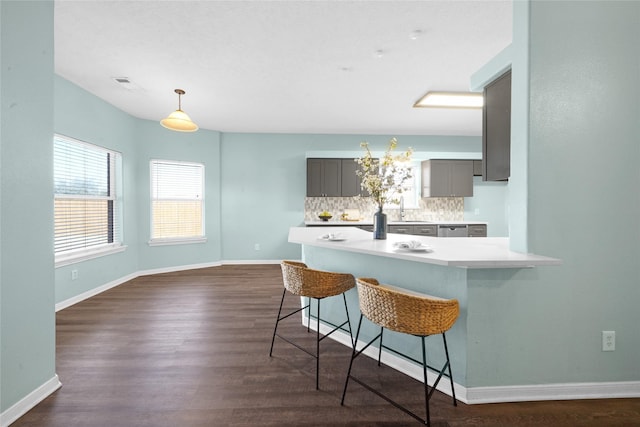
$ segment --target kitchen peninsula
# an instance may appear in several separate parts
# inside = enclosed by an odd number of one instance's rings
[[[472,403],[509,401],[510,397],[506,391],[501,395],[503,387],[510,385],[503,382],[501,355],[526,346],[526,314],[510,309],[513,299],[522,298],[518,278],[522,277],[529,281],[537,277],[537,267],[558,266],[562,260],[538,255],[517,253],[509,250],[507,238],[443,238],[389,234],[387,240],[374,240],[370,233],[355,227],[291,227],[287,241],[302,245],[302,259],[310,268],[351,273],[357,277],[373,277],[384,283],[444,298],[456,298],[460,304],[460,317],[447,335],[457,396],[463,402]],[[389,333],[389,345],[418,358],[420,342],[404,335]],[[421,375],[418,366],[383,351],[383,362],[418,379]],[[356,289],[346,293],[351,320],[358,318],[359,310]],[[323,315],[338,321],[339,307],[329,299],[322,303]],[[427,339],[428,358],[436,366],[444,360],[439,346],[430,344]],[[396,244],[415,240],[424,245],[420,251],[398,248]],[[370,324],[364,324],[361,334],[364,341],[373,337],[377,330]],[[441,382],[439,389],[450,394],[447,382]],[[524,329],[509,327],[504,325],[522,325]]]

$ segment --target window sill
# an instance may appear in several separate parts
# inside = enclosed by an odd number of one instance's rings
[[[55,268],[61,267],[108,255],[109,255],[125,251],[127,247],[126,245],[119,245],[115,246],[102,247],[98,249],[84,250],[83,251],[70,254],[58,255],[55,259]]]
[[[154,239],[149,241],[148,244],[150,246],[161,246],[172,245],[195,244],[200,244],[208,242],[206,237],[202,237],[200,238],[185,238],[163,239]]]

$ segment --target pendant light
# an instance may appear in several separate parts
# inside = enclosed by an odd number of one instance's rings
[[[174,91],[178,94],[178,98],[179,102],[178,109],[170,114],[167,118],[161,120],[160,124],[164,127],[171,130],[183,132],[193,132],[198,130],[198,126],[194,123],[186,113],[181,110],[181,95],[185,95],[185,91],[181,89],[175,89]]]

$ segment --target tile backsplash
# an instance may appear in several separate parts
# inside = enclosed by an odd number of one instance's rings
[[[340,215],[347,209],[359,209],[362,220],[372,220],[377,207],[369,198],[357,196],[355,197],[306,197],[304,209],[305,221],[317,221],[319,213],[325,210],[333,214],[332,220],[340,220]],[[446,198],[420,198],[418,208],[405,208],[405,220],[440,221],[464,221],[464,197],[448,197]],[[388,221],[400,221],[400,208],[395,206],[384,210],[388,217]]]

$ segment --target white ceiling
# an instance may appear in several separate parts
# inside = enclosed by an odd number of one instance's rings
[[[202,128],[227,132],[376,134],[398,135],[481,135],[481,110],[413,109],[412,104],[429,90],[468,91],[470,75],[512,42],[512,4],[510,0],[434,1],[135,1],[55,0],[55,65],[56,73],[135,117],[158,121],[177,108],[176,88],[185,89],[181,107]],[[114,82],[113,77],[127,77],[135,84],[135,90],[126,89]]]

